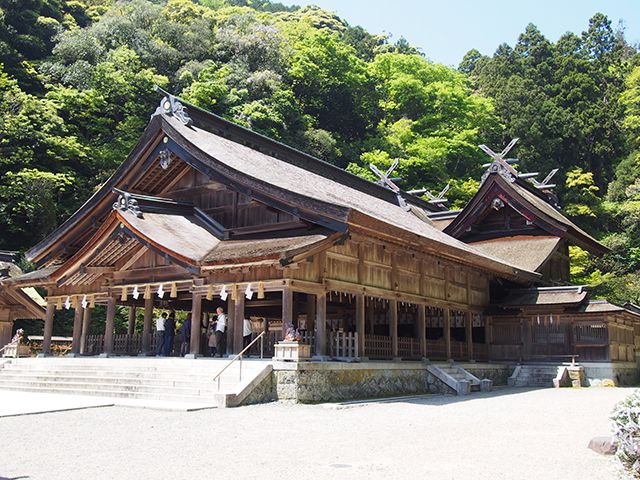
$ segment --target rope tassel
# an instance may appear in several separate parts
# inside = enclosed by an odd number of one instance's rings
[[[144,294],[143,297],[145,299],[151,299],[151,289],[150,285],[147,285],[145,288]]]
[[[121,301],[125,302],[127,300],[127,296],[128,292],[127,291],[127,287],[125,286],[126,287],[122,287],[121,297]]]
[[[264,299],[265,297],[264,283],[263,282],[259,282],[258,287],[257,299]]]
[[[174,281],[171,285],[170,298],[177,298],[178,294],[177,285]]]
[[[210,301],[213,299],[214,290],[213,292],[213,286],[211,285],[209,285],[207,291],[206,298],[209,302]]]

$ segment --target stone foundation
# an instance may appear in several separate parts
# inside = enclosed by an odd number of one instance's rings
[[[274,397],[278,400],[290,401],[298,403],[316,403],[422,394],[456,394],[452,389],[427,371],[425,364],[404,362],[374,362],[352,363],[328,362],[310,362],[300,363],[274,362]],[[459,364],[481,379],[488,378],[499,384],[505,384],[512,368],[506,365],[474,364]]]
[[[637,386],[640,382],[640,372],[637,364],[632,362],[600,363],[586,363],[580,363],[584,368],[587,383],[592,386],[600,386],[603,380],[611,379],[617,386]]]

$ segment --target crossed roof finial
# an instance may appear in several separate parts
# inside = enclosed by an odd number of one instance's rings
[[[399,180],[395,178],[390,178],[391,173],[395,170],[400,160],[396,159],[391,166],[386,172],[383,172],[374,165],[375,164],[370,163],[369,166],[372,172],[379,177],[376,183],[383,186],[387,187],[395,193],[397,197],[399,206],[407,211],[411,210],[405,199],[402,197],[400,188],[393,182]]]

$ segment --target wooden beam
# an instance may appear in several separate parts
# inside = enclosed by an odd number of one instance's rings
[[[245,317],[245,297],[243,291],[239,291],[235,302],[234,321],[234,328],[233,349],[232,353],[238,353],[242,350],[243,344],[244,319]]]
[[[154,305],[154,301],[153,297],[144,300],[144,312],[142,345],[143,355],[150,355],[154,352],[151,352],[151,338],[153,325],[152,324],[152,318]]]
[[[191,321],[191,332],[190,337],[189,358],[195,358],[200,356],[201,323],[202,295],[197,291],[192,292]]]
[[[55,304],[52,300],[48,300],[47,304],[43,335],[43,347],[42,356],[51,356],[51,342],[53,329],[53,325],[55,314]]]
[[[327,345],[326,316],[326,304],[327,296],[326,292],[316,294],[316,310],[315,331],[316,355],[321,356],[325,356],[327,353],[326,349]]]
[[[74,316],[73,327],[71,353],[72,355],[76,355],[80,353],[80,347],[82,328],[83,309],[79,306],[74,309]]]
[[[284,336],[288,329],[292,327],[293,323],[293,290],[287,287],[285,287],[282,292],[282,332]]]
[[[450,309],[446,308],[444,310],[444,324],[443,329],[445,344],[445,350],[447,362],[452,360],[451,349],[451,324]]]
[[[227,328],[225,336],[226,344],[226,352],[223,352],[223,355],[227,354],[231,355],[234,351],[234,347],[235,329],[236,325],[235,320],[235,305],[236,301],[232,299],[232,295],[230,291],[227,300]],[[231,289],[238,288],[234,285],[231,285]]]
[[[116,267],[114,266],[87,266],[85,267],[84,268],[84,273],[89,274],[102,274],[111,273],[116,271]]]
[[[131,305],[133,306],[129,306],[128,317],[128,327],[127,331],[128,335],[132,335],[135,333],[136,313],[136,305]]]
[[[390,330],[392,342],[392,355],[393,359],[398,359],[398,319],[397,300],[393,299],[388,302],[390,322]]]
[[[359,357],[365,357],[365,325],[366,321],[365,317],[366,315],[365,298],[364,294],[361,293],[356,295],[356,331],[358,336],[357,341],[357,348]]]
[[[149,251],[150,250],[141,245],[139,250],[130,257],[130,258],[118,269],[122,271],[127,270],[139,260],[145,253]]]
[[[116,297],[109,297],[107,301],[107,307],[105,327],[104,338],[103,356],[108,356],[113,354],[114,340],[114,321],[116,310]]]
[[[83,321],[81,337],[80,348],[80,354],[87,354],[87,338],[89,334],[91,322],[92,310],[88,305],[87,308],[84,308],[83,317]]]
[[[422,358],[427,358],[427,349],[426,326],[426,305],[418,305],[418,326],[417,324],[418,332],[418,337],[420,345],[420,349]]]
[[[465,312],[465,335],[467,347],[468,359],[473,362],[474,359],[473,344],[473,321],[471,312]]]

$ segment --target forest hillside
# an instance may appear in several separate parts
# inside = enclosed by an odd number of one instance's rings
[[[554,179],[564,211],[613,250],[604,259],[592,259],[578,249],[572,249],[574,281],[593,286],[597,295],[606,295],[613,301],[640,301],[640,53],[602,13],[584,20],[584,32],[566,34],[553,44],[531,23],[514,45],[499,45],[491,57],[469,50],[457,69],[434,63],[406,41],[373,34],[317,7],[287,7],[266,1],[232,0],[130,0],[0,0],[0,174],[0,248],[24,251],[54,229],[104,182],[138,139],[160,99],[152,87],[155,83],[192,103],[365,177],[370,161],[383,168],[399,158],[398,174],[405,189],[424,187],[438,191],[449,182],[451,207],[461,207],[476,189],[487,156],[476,146],[483,142],[498,151],[514,137],[521,138],[514,152],[520,169],[545,175],[553,168],[561,169]]]

